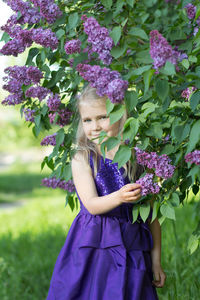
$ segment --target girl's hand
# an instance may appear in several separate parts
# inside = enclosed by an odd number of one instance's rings
[[[154,280],[152,282],[154,286],[158,288],[162,288],[164,286],[166,278],[166,276],[160,265],[156,265],[158,266],[152,266],[152,270],[154,275]]]
[[[118,192],[119,192],[119,195],[121,203],[132,203],[140,199],[141,195],[141,185],[134,183],[129,183],[131,184],[127,184],[121,188]]]

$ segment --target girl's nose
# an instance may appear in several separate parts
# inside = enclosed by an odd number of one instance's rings
[[[93,130],[100,130],[101,128],[100,123],[98,121],[94,121],[93,124]]]

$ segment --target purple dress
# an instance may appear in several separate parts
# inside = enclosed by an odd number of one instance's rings
[[[86,208],[77,194],[81,207],[80,211],[74,220],[69,231],[64,245],[58,257],[52,277],[47,300],[110,300],[114,299],[121,300],[154,300],[158,299],[155,288],[152,285],[153,278],[151,268],[151,260],[150,251],[152,247],[152,236],[147,224],[139,220],[132,224],[132,208],[133,204],[123,204],[107,213],[99,215],[92,215]],[[125,171],[122,166],[118,171],[117,162],[113,164],[111,159],[101,157],[100,166],[95,179],[96,188],[99,196],[103,196],[116,191],[129,182],[129,178],[122,175]],[[93,163],[91,155],[90,158],[90,165],[93,171]]]

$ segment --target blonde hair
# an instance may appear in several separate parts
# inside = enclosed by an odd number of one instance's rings
[[[97,173],[100,160],[100,156],[97,150],[95,143],[88,139],[87,138],[84,132],[82,124],[82,121],[80,117],[80,105],[87,101],[95,101],[97,104],[97,101],[106,101],[107,97],[102,97],[98,95],[97,95],[96,91],[97,90],[89,85],[77,96],[76,109],[77,111],[79,116],[79,120],[76,134],[76,138],[75,142],[76,146],[76,151],[80,152],[83,156],[85,160],[89,162],[89,158],[91,153],[93,155],[94,169],[94,177],[95,177]],[[135,178],[136,169],[130,161],[128,162],[127,163],[127,169],[124,174],[126,176],[127,174],[130,180],[134,180]],[[125,121],[126,123],[127,117],[127,113],[125,110],[125,113],[119,121],[119,132],[122,132]],[[132,155],[134,159],[135,156],[135,152],[133,148]]]

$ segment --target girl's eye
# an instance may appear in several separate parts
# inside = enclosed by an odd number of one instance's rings
[[[107,119],[109,117],[105,116],[102,116],[101,119]]]
[[[83,122],[90,122],[92,120],[88,119],[84,119],[86,120],[83,120]]]

